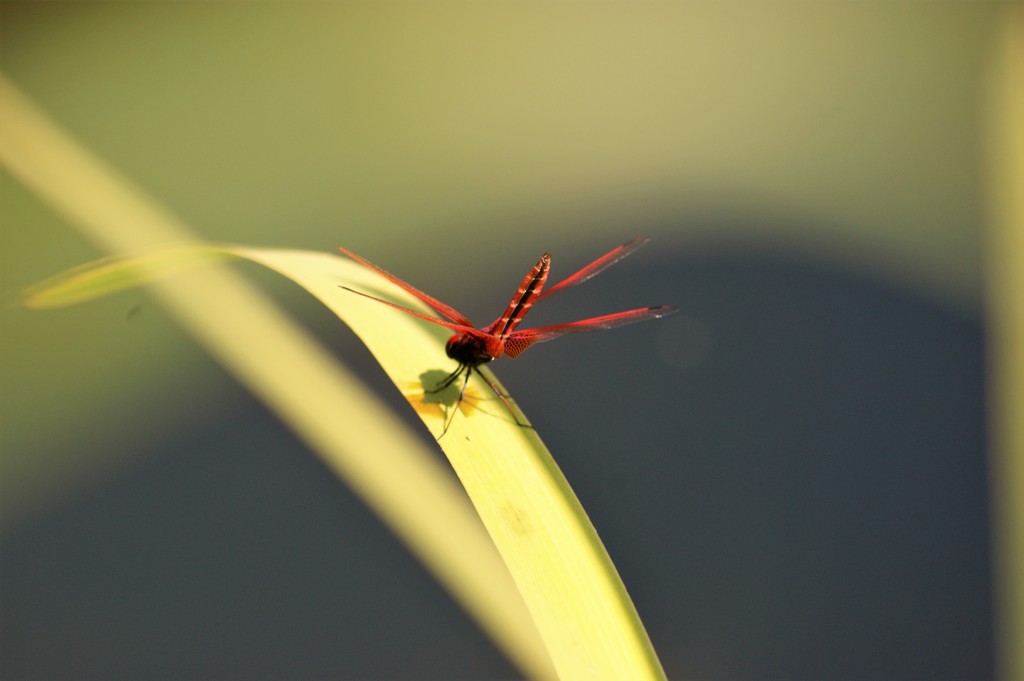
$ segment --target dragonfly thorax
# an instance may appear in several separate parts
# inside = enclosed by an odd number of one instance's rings
[[[446,353],[448,357],[456,361],[461,365],[474,367],[491,361],[495,358],[488,351],[484,339],[460,333],[450,337],[446,345]]]

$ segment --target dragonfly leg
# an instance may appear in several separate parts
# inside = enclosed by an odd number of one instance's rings
[[[532,425],[528,423],[521,422],[518,417],[509,400],[510,396],[503,393],[499,388],[497,384],[489,381],[481,372],[477,371],[488,384],[503,403],[517,425],[521,427],[535,429]]]
[[[475,368],[471,365],[461,365],[433,388],[424,392],[431,393],[437,393],[449,387],[465,372],[465,378],[457,400],[452,410],[451,416],[446,418],[445,426],[441,434],[437,439],[439,440],[446,434],[454,419],[464,399],[469,380]],[[519,427],[534,429],[533,425],[521,421],[513,408],[508,395],[502,392],[496,383],[491,382],[487,377],[477,370],[478,373],[500,399],[515,422]]]
[[[472,373],[472,369],[466,366],[466,377],[458,398],[453,408],[451,417],[448,420],[441,434],[437,439],[440,440],[447,432],[455,417],[464,398],[469,379]],[[446,379],[447,383],[444,387],[451,384],[456,376],[464,370],[462,366],[448,379]]]
[[[442,391],[449,387],[459,376],[463,371],[468,369],[468,365],[460,365],[442,381],[437,384],[433,389],[427,390],[424,392],[431,394],[437,393]]]

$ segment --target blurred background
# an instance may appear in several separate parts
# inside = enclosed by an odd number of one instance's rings
[[[554,323],[645,305],[676,304],[678,316],[602,334],[567,337],[494,367],[564,469],[615,562],[671,679],[989,679],[994,673],[982,296],[982,237],[986,226],[983,90],[1003,5],[993,2],[780,2],[573,4],[158,2],[0,3],[0,69],[61,124],[211,240],[325,250],[342,243],[485,324],[499,313],[523,274],[548,250],[556,279],[640,233],[654,242],[593,282],[538,306],[530,323]],[[0,309],[0,676],[6,679],[509,679],[518,673],[374,517],[280,423],[196,347],[141,291],[52,312]],[[1,182],[0,287],[4,294],[102,254],[5,173]],[[248,266],[249,272],[413,423],[412,411],[344,326],[291,283]]]

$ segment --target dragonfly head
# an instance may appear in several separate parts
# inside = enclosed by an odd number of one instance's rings
[[[446,345],[446,355],[461,365],[473,367],[489,362],[494,359],[487,350],[486,345],[483,339],[465,334],[459,333],[450,337]]]

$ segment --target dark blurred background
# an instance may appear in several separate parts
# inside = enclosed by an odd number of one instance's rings
[[[603,334],[567,337],[494,367],[564,469],[615,562],[671,679],[986,679],[993,678],[981,242],[985,221],[980,102],[999,3],[722,3],[615,5],[67,3],[1,2],[0,67],[58,121],[213,240],[327,250],[340,242],[485,323],[498,314],[521,277],[544,251],[552,251],[556,279],[638,233],[654,242],[587,285],[539,305],[529,323],[553,323],[650,304],[674,304],[680,315]],[[518,674],[373,516],[271,415],[196,347],[141,291],[55,312],[0,309],[0,676],[5,679],[507,679]],[[6,174],[0,184],[0,285],[6,293],[100,254]],[[413,423],[412,412],[349,332],[305,293],[271,274],[244,268]]]

